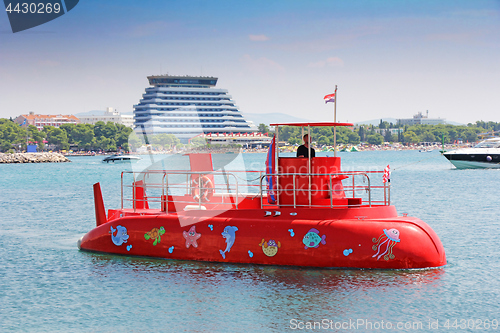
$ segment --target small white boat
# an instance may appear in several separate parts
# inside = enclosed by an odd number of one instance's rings
[[[103,163],[116,163],[131,162],[135,162],[140,160],[142,158],[138,157],[129,155],[123,155],[117,154],[119,155],[112,155],[107,157],[102,160]]]
[[[458,169],[483,168],[500,168],[500,137],[496,137],[494,138],[486,139],[475,146],[471,148],[467,148],[459,149],[443,153],[444,156]]]

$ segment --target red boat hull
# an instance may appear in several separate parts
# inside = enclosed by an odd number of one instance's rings
[[[382,206],[330,209],[280,208],[273,210],[250,209],[210,211],[196,210],[174,213],[159,212],[154,213],[148,210],[132,212],[125,210],[110,211],[108,221],[99,225],[84,236],[79,242],[80,250],[134,256],[155,257],[169,259],[275,265],[304,266],[334,268],[408,269],[446,266],[445,251],[437,235],[427,224],[417,218],[397,216],[396,209],[390,206]]]

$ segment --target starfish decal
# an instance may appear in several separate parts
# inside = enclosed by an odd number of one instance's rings
[[[188,232],[184,231],[183,230],[183,235],[186,240],[186,248],[189,248],[191,245],[196,248],[198,247],[197,240],[198,239],[202,236],[201,235],[200,233],[196,233],[195,226],[192,226],[189,230]]]

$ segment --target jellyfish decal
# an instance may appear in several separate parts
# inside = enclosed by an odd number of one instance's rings
[[[378,254],[377,261],[383,255],[385,260],[394,259],[395,257],[392,250],[395,245],[400,242],[399,233],[398,229],[384,229],[383,232],[384,232],[378,239],[374,238],[371,240],[375,243],[372,247],[372,249],[378,252],[371,257],[376,257]],[[384,244],[386,244],[384,252],[381,252],[383,248]]]

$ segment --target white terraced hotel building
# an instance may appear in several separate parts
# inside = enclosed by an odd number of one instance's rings
[[[257,131],[256,126],[246,121],[232,99],[227,90],[215,88],[218,78],[214,77],[203,77],[181,76],[161,75],[148,77],[149,83],[152,87],[147,87],[138,105],[134,105],[134,124],[137,132],[147,134],[155,134],[164,133],[176,135],[181,141],[185,142],[189,139],[202,133],[248,133]]]

